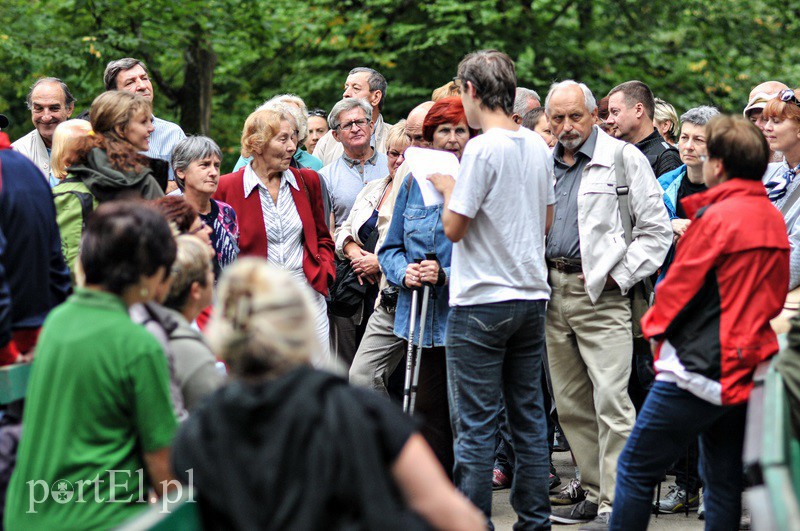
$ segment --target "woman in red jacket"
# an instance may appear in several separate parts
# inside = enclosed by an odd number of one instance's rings
[[[706,529],[738,529],[743,482],[742,457],[746,410],[756,365],[778,352],[778,343],[769,321],[781,312],[789,281],[789,244],[782,216],[769,200],[761,180],[769,158],[769,147],[758,129],[746,119],[717,116],[706,125],[707,156],[703,156],[703,177],[708,190],[683,199],[682,205],[692,222],[676,246],[676,257],[656,292],[656,304],[642,317],[642,332],[653,343],[657,376],[619,460],[616,489],[610,530],[645,530],[649,520],[653,489],[666,469],[699,436],[701,475],[705,484]]]
[[[253,112],[246,120],[241,140],[242,156],[254,158],[248,165],[236,172],[221,177],[217,191],[213,197],[231,205],[239,217],[240,233],[240,256],[260,256],[270,263],[287,270],[310,287],[316,313],[316,330],[320,346],[315,364],[329,361],[328,334],[328,322],[324,297],[335,274],[334,245],[323,212],[323,201],[318,174],[312,170],[291,168],[290,163],[297,148],[297,135],[292,126],[289,117],[278,111],[266,109]]]

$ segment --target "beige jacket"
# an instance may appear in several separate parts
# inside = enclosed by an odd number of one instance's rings
[[[344,152],[342,144],[334,139],[330,129],[318,142],[315,147],[313,155],[321,160],[324,166],[327,166],[342,156]],[[387,135],[392,126],[384,122],[382,115],[380,115],[375,123],[375,146],[376,151],[385,154],[386,150],[385,143]]]
[[[583,274],[586,280],[586,290],[593,304],[600,297],[609,273],[619,286],[624,296],[636,283],[655,272],[662,264],[672,243],[672,230],[668,214],[662,199],[663,191],[655,177],[647,158],[634,145],[626,145],[623,152],[629,196],[630,211],[634,221],[631,244],[626,246],[623,226],[619,212],[614,160],[616,147],[622,142],[599,130],[594,153],[591,160],[584,169],[578,193],[578,225]]]
[[[40,170],[49,182],[49,176],[51,172],[50,157],[48,154],[47,149],[38,131],[35,129],[17,140],[11,145],[13,149],[29,158]]]
[[[355,241],[359,246],[363,245],[358,236],[358,230],[371,215],[377,205],[380,201],[388,181],[388,177],[383,179],[378,179],[367,184],[357,197],[347,219],[335,232],[335,250],[338,257],[344,259],[344,246],[351,241]],[[378,235],[375,251],[376,256],[384,240],[390,225],[395,202],[397,195],[396,191],[399,186],[393,186],[392,190],[380,207],[377,225]],[[381,291],[389,285],[382,271],[378,287]],[[380,295],[376,301],[375,307],[377,308],[380,302]],[[403,182],[395,176],[395,183]]]

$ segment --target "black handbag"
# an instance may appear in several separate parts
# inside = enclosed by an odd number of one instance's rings
[[[328,305],[329,310],[333,315],[341,317],[352,317],[358,310],[365,298],[368,287],[368,283],[360,284],[357,275],[352,268],[349,260],[337,260],[336,267],[336,279],[329,289],[330,299]]]
[[[365,298],[371,285],[366,282],[359,284],[358,275],[354,272],[348,259],[340,260],[336,259],[336,277],[333,283],[329,288],[329,295],[328,308],[330,313],[339,317],[351,317],[356,314]],[[378,236],[378,231],[375,227],[362,248],[369,252],[374,252]]]

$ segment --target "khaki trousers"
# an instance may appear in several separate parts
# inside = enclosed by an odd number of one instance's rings
[[[627,391],[631,371],[632,345],[630,300],[615,289],[603,293],[593,306],[577,273],[563,273],[551,268],[549,274],[549,282],[552,289],[551,299],[547,311],[546,338],[550,373],[560,423],[580,469],[582,486],[587,492],[587,500],[599,504],[599,513],[611,512],[616,482],[617,460],[635,423],[635,411]]]

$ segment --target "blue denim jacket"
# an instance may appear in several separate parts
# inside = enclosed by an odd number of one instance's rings
[[[449,280],[450,274],[452,243],[445,236],[441,219],[443,205],[425,207],[419,187],[409,174],[398,192],[390,226],[385,240],[378,253],[379,262],[388,282],[401,288],[396,309],[394,334],[408,340],[411,300],[411,291],[403,286],[402,282],[408,264],[419,259],[424,259],[426,253],[435,253],[442,268]],[[445,329],[449,308],[449,289],[446,285],[435,287],[431,292],[425,326],[424,348],[445,346]],[[415,344],[419,336],[419,325],[415,332]],[[421,305],[417,314],[417,326],[419,323]],[[421,303],[422,289],[417,297]]]

